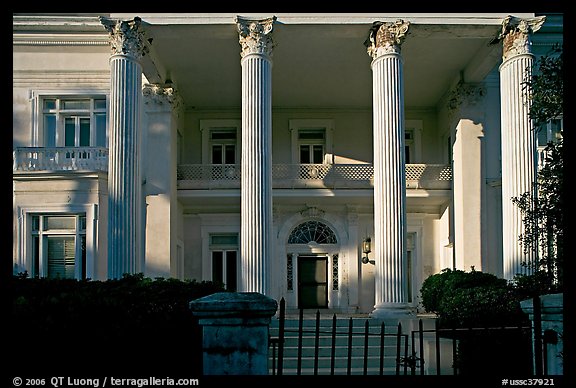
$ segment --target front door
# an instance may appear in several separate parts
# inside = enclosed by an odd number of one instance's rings
[[[328,308],[328,258],[325,256],[312,256],[300,255],[298,258],[298,300],[299,308]]]

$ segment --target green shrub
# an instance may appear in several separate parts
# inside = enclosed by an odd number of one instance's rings
[[[454,362],[459,374],[472,375],[481,372],[487,360],[489,360],[491,374],[511,374],[526,375],[531,373],[531,339],[529,330],[521,330],[517,327],[529,327],[528,317],[520,308],[521,294],[513,284],[494,275],[477,271],[473,267],[470,272],[446,269],[425,279],[421,288],[422,304],[425,309],[438,315],[438,328],[443,329],[456,329],[440,331],[440,336],[457,340],[457,355]],[[489,330],[485,328],[499,328]],[[505,326],[509,329],[500,329]]]
[[[470,272],[459,270],[444,269],[441,273],[432,275],[425,279],[421,289],[422,305],[427,312],[432,312],[438,315],[440,327],[474,327],[516,325],[523,323],[527,317],[521,310],[518,295],[512,286],[508,284],[507,280],[499,278],[495,275],[476,271],[472,268]]]

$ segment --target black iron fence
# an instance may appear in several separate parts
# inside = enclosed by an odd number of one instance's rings
[[[316,311],[314,322],[305,323],[303,309],[299,310],[297,325],[286,326],[285,300],[281,298],[279,308],[277,335],[270,336],[270,373],[275,375],[292,374],[348,374],[439,375],[443,374],[466,375],[488,370],[493,373],[532,375],[539,376],[546,375],[545,358],[546,341],[541,331],[540,310],[535,308],[533,330],[528,324],[515,327],[499,327],[439,328],[435,319],[433,327],[425,329],[422,319],[417,320],[417,328],[403,328],[401,323],[392,325],[367,319],[361,325],[358,319],[348,318],[345,325],[333,313],[331,323],[321,322],[320,313]],[[533,304],[539,307],[539,300],[535,299]]]

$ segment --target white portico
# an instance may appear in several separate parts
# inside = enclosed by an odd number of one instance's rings
[[[104,279],[142,271],[146,276],[220,281],[233,290],[261,292],[276,299],[285,298],[289,309],[302,307],[368,313],[377,318],[406,315],[418,309],[421,281],[444,268],[478,269],[508,278],[525,269],[520,264],[534,259],[524,255],[517,238],[522,231],[521,216],[509,199],[529,189],[535,170],[535,150],[522,83],[534,58],[561,35],[561,16],[545,19],[534,14],[350,14],[114,14],[14,15],[14,272],[26,269],[35,276],[45,276],[53,261],[75,267],[67,273]]]

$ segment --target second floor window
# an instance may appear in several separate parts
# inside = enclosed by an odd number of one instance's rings
[[[221,129],[212,129],[210,133],[211,152],[212,164],[236,164],[236,146],[237,136],[235,128],[227,129],[226,127]]]
[[[42,112],[40,144],[46,147],[108,147],[108,141],[107,133],[106,100],[105,95],[100,97],[75,97],[57,98],[45,97],[41,102]]]
[[[537,133],[538,147],[544,148],[550,143],[556,143],[562,136],[563,119],[553,119],[539,129]]]
[[[323,129],[302,129],[298,131],[298,137],[300,161],[301,164],[320,164],[324,163],[325,147],[325,130]]]

